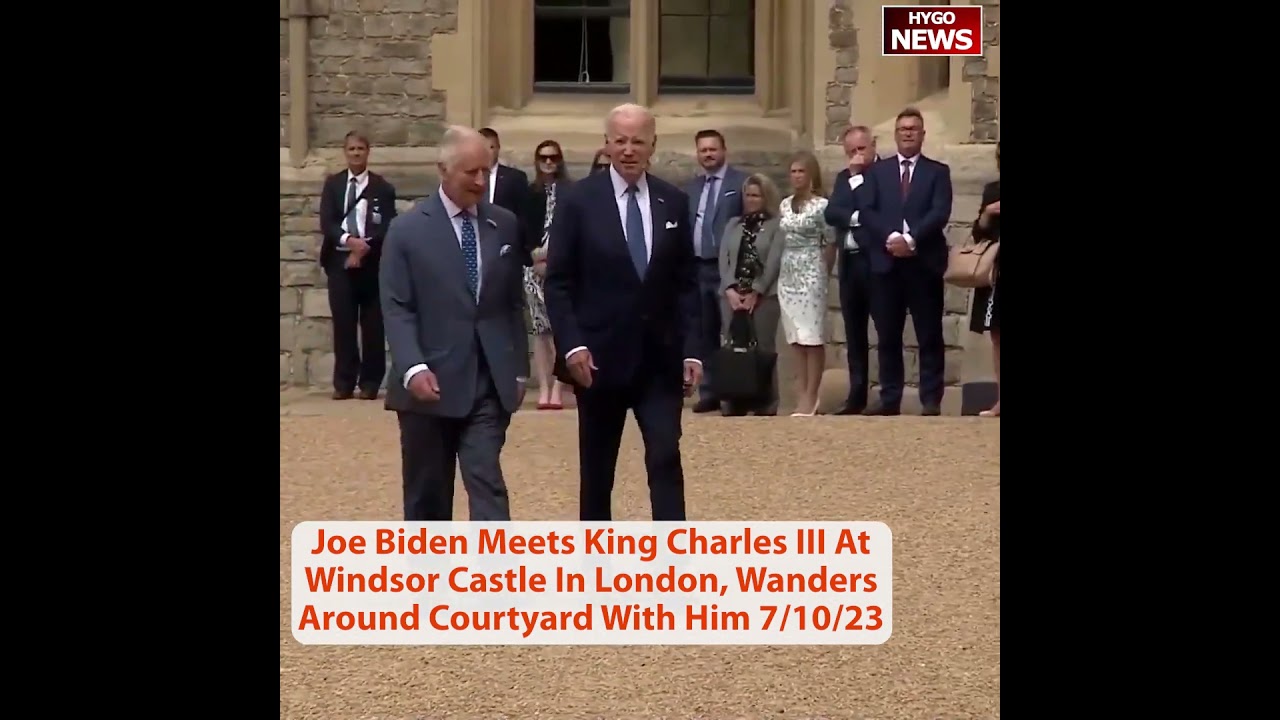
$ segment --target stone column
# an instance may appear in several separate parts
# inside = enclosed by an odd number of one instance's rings
[[[835,144],[843,128],[850,124],[853,90],[858,81],[858,38],[853,19],[853,13],[848,0],[832,0],[827,19],[829,48],[835,53],[835,68],[833,76],[825,88],[825,131],[821,142],[815,141],[815,147],[824,144]]]
[[[973,4],[983,5],[984,22],[983,37],[984,56],[964,58],[963,77],[971,85],[971,127],[970,142],[993,142],[999,139],[999,0],[972,0]]]

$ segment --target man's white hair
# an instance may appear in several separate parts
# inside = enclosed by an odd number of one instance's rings
[[[648,125],[656,130],[656,121],[650,110],[644,106],[632,103],[627,103],[615,107],[610,111],[606,117],[605,126],[606,132],[610,131],[616,119],[623,117],[632,118],[638,118],[644,120]]]
[[[482,144],[487,144],[486,139],[475,129],[459,125],[451,125],[444,131],[439,147],[438,162],[446,168],[452,167],[461,149],[470,142],[478,142]]]

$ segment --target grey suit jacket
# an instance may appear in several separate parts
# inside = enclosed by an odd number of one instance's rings
[[[780,228],[780,220],[775,217],[764,222],[756,238],[756,247],[763,263],[763,272],[753,283],[754,290],[763,296],[772,296],[777,294],[777,285],[784,242],[784,235]],[[736,284],[736,270],[740,248],[742,231],[741,217],[736,217],[731,219],[726,227],[720,243],[719,266],[722,292]]]
[[[712,220],[712,230],[715,238],[721,238],[729,220],[742,214],[742,189],[748,175],[728,164],[725,169],[725,175],[723,181],[718,188],[718,197]],[[696,227],[696,216],[701,206],[701,200],[705,182],[701,176],[697,176],[683,188],[689,199],[689,226],[691,230]],[[696,253],[701,239],[695,235],[693,239]]]
[[[524,319],[523,269],[520,227],[514,213],[483,201],[477,209],[479,219],[477,227],[481,269],[480,295],[478,303],[467,288],[465,263],[456,232],[439,196],[434,193],[392,222],[385,239],[379,277],[381,305],[392,361],[392,376],[388,385],[386,408],[460,419],[469,415],[476,404],[478,349],[482,348],[504,410],[515,412],[518,398],[517,378],[528,376],[528,341]],[[436,402],[426,404],[413,398],[403,385],[403,373],[417,364],[426,364],[438,379],[441,398]]]

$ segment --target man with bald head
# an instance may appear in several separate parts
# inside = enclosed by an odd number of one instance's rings
[[[386,238],[380,272],[380,296],[392,361],[393,379],[387,391],[386,407],[397,412],[400,434],[405,521],[452,521],[455,467],[460,464],[472,520],[510,520],[508,497],[499,459],[511,417],[522,401],[528,372],[528,342],[524,320],[523,267],[519,225],[512,212],[488,202],[489,152],[487,139],[470,128],[450,127],[442,138],[438,167],[442,182],[438,190],[392,223]]]
[[[680,189],[646,172],[656,141],[656,121],[645,107],[627,104],[613,109],[606,120],[605,147],[612,167],[578,182],[559,201],[550,234],[544,295],[556,346],[565,352],[557,361],[557,376],[574,386],[578,402],[581,521],[611,521],[611,498],[619,449],[628,409],[634,414],[643,438],[653,520],[682,521],[686,519],[683,474],[679,447],[683,401],[701,381],[698,288],[687,197]]]

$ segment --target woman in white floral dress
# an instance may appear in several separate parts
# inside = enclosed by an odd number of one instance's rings
[[[785,235],[778,286],[778,293],[785,336],[796,354],[797,380],[797,405],[792,417],[817,415],[822,374],[825,368],[824,321],[827,305],[827,287],[834,255],[833,232],[823,219],[827,201],[822,185],[821,170],[813,153],[801,152],[794,156],[789,167],[789,180],[794,193],[782,201],[780,208],[780,227]]]

